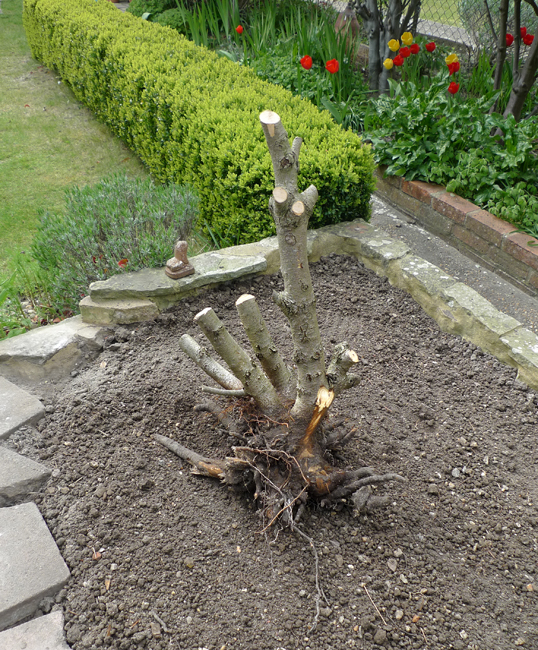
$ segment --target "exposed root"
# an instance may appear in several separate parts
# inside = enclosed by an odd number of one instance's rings
[[[222,410],[215,402],[208,401],[197,405],[193,408],[197,412],[203,412],[203,411],[211,413],[215,416],[221,425],[225,427],[229,434],[245,444],[246,440],[239,430],[237,423]]]
[[[202,456],[184,447],[178,443],[164,436],[158,434],[154,434],[154,439],[185,461],[189,462],[193,467],[192,472],[198,474],[214,478],[224,479],[225,476],[224,471],[225,463],[221,461],[216,461]]]

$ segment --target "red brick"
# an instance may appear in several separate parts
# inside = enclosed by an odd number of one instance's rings
[[[514,226],[496,217],[490,213],[484,210],[479,210],[467,214],[465,225],[468,229],[487,241],[499,247],[502,245],[502,240],[513,232]]]
[[[490,246],[487,241],[465,228],[459,225],[455,224],[452,230],[453,236],[471,248],[480,255],[488,255],[490,251]]]
[[[538,270],[538,246],[534,247],[530,247],[528,244],[529,241],[537,241],[532,237],[524,233],[515,233],[508,236],[503,242],[502,249],[514,258],[528,265],[533,269]]]
[[[439,195],[446,190],[441,186],[420,181],[407,181],[403,179],[401,188],[403,192],[415,198],[428,205],[432,204],[431,203],[432,196]]]
[[[479,208],[475,205],[456,195],[444,191],[441,195],[432,197],[432,207],[440,213],[458,223],[463,224],[465,220],[466,216],[469,212],[477,211]]]

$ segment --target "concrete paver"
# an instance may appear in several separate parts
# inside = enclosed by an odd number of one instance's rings
[[[16,430],[22,426],[35,423],[42,417],[45,411],[43,404],[37,398],[0,376],[0,440],[7,437]]]
[[[44,597],[56,594],[70,577],[69,569],[63,560],[51,534],[37,507],[33,502],[0,509],[0,631],[31,615],[37,610],[39,603]]]
[[[29,499],[31,494],[37,492],[51,475],[51,470],[41,464],[34,461],[4,447],[0,447],[0,507],[4,507],[16,504]]]
[[[64,638],[64,619],[62,611],[55,611],[47,615],[35,619],[0,633],[0,648],[3,650],[70,650]]]

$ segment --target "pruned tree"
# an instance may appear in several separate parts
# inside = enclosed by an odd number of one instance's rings
[[[421,4],[421,0],[350,0],[348,7],[352,9],[362,18],[369,41],[369,53],[368,74],[370,90],[377,90],[385,93],[388,89],[388,72],[383,66],[383,61],[391,55],[388,44],[391,39],[399,40],[402,33],[407,31],[416,32]]]
[[[277,113],[265,110],[259,117],[271,155],[275,178],[275,187],[269,202],[269,208],[276,225],[284,290],[273,295],[273,299],[289,321],[293,343],[294,370],[290,369],[274,345],[267,325],[253,295],[242,295],[235,304],[254,353],[250,354],[234,339],[211,308],[203,309],[194,319],[214,349],[230,369],[225,368],[189,335],[180,337],[180,347],[219,387],[203,387],[203,392],[235,400],[248,400],[256,409],[255,425],[244,426],[230,417],[223,406],[211,400],[195,408],[213,413],[238,442],[233,456],[223,459],[206,458],[168,438],[156,435],[157,440],[192,465],[192,471],[253,492],[267,528],[278,521],[294,529],[309,498],[326,505],[351,497],[358,509],[368,509],[385,503],[387,498],[374,494],[372,486],[403,478],[395,474],[378,475],[369,467],[342,469],[332,465],[329,456],[348,442],[354,434],[330,425],[327,415],[333,401],[341,392],[357,385],[359,378],[349,372],[358,361],[358,355],[344,341],[336,346],[327,366],[316,314],[316,305],[307,256],[307,227],[319,194],[313,184],[301,193],[297,186],[301,138],[295,138],[290,148],[287,134]]]

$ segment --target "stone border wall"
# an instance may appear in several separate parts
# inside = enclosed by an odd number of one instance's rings
[[[470,202],[452,193],[447,192],[443,186],[417,181],[409,181],[397,176],[383,177],[383,171],[380,167],[376,172],[378,194],[415,219],[427,230],[440,237],[459,250],[529,294],[538,297],[538,247],[529,247],[528,242],[534,240],[530,235],[514,232],[515,226],[500,219]]]

